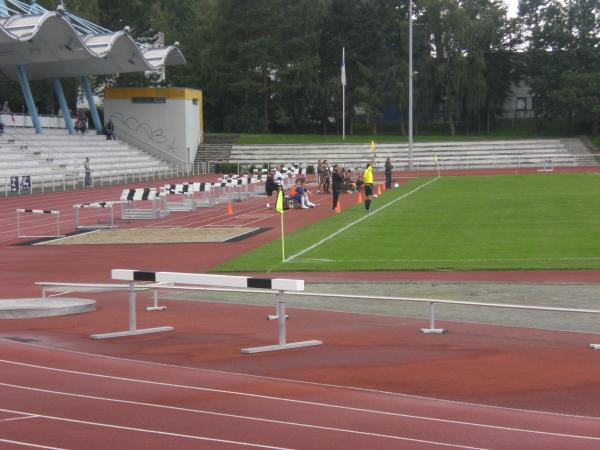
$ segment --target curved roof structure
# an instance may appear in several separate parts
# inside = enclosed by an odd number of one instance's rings
[[[0,18],[0,70],[12,79],[16,79],[16,65],[24,65],[30,80],[119,73],[156,71],[167,65],[181,65],[186,63],[185,58],[176,45],[166,46],[151,46],[137,43],[126,30],[113,32],[66,13],[61,8],[57,11],[47,11],[34,2],[31,6],[15,0],[6,1],[19,9],[4,8],[13,15]],[[26,6],[30,13],[23,12]]]

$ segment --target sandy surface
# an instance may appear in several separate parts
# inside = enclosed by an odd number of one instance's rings
[[[258,228],[246,227],[232,228],[159,228],[98,230],[41,243],[37,245],[87,245],[110,244],[157,244],[180,243],[220,243],[256,231]]]

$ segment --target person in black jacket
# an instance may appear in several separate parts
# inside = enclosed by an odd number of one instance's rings
[[[332,186],[333,202],[332,211],[336,211],[338,203],[339,195],[343,187],[344,179],[340,172],[337,164],[333,166],[332,179]]]
[[[390,158],[387,158],[385,164],[385,185],[387,189],[390,189],[392,184],[392,174],[393,166],[391,162]]]
[[[267,209],[271,208],[271,204],[270,203],[272,196],[273,192],[277,192],[278,190],[278,186],[275,181],[274,179],[274,175],[273,171],[272,171],[267,174],[267,176],[265,184],[266,203],[266,207]]]

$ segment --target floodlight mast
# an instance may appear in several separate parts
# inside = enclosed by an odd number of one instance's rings
[[[409,170],[413,170],[413,74],[414,76],[413,67],[413,30],[412,32],[413,24],[413,0],[409,0],[409,104],[408,109],[409,107],[408,140],[408,162]]]

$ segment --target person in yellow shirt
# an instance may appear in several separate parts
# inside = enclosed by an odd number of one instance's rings
[[[367,164],[365,171],[363,175],[363,180],[365,188],[365,202],[364,200],[365,211],[368,212],[370,211],[370,207],[373,197],[374,192],[373,187],[373,174],[372,169],[373,171],[372,161]]]

